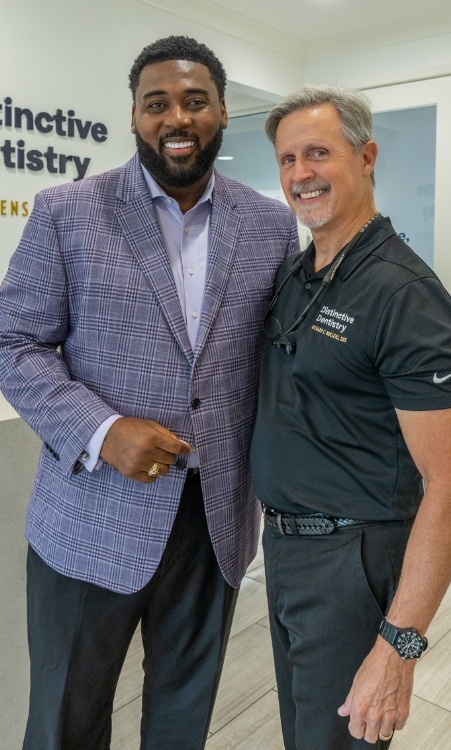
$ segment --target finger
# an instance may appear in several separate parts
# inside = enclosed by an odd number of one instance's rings
[[[177,454],[188,455],[191,451],[191,446],[185,441],[179,438],[172,432],[158,423],[148,420],[155,430],[157,434],[155,437],[155,442],[157,447],[171,454]]]
[[[338,708],[338,714],[343,717],[348,716],[350,715],[352,699],[352,693],[350,692],[347,697],[343,705]]]
[[[361,739],[365,737],[367,740],[367,734],[368,728],[365,722],[361,722],[353,721],[355,722],[350,722],[348,726],[349,732],[351,736],[357,739]]]
[[[169,466],[174,464],[180,454],[169,452],[157,447],[152,447],[146,454],[141,457],[141,461],[143,461],[150,466],[154,461],[155,461],[161,464],[165,464]]]
[[[365,726],[365,730],[362,736],[367,743],[373,744],[377,743],[379,738],[379,728],[374,725],[369,725],[368,722]]]
[[[391,739],[394,731],[392,726],[390,727],[383,725],[379,728],[378,739],[379,739],[383,742],[387,741]]]
[[[389,716],[390,712],[385,713],[387,714],[377,717],[376,715],[372,716],[371,715],[366,717],[364,739],[370,743],[377,743],[379,739],[380,741],[388,741],[391,737],[393,733],[393,718]]]
[[[159,479],[164,476],[168,473],[170,467],[166,464],[162,464],[158,462],[153,461],[148,469],[144,471],[140,471],[135,475],[130,477],[140,482],[147,484],[153,484]],[[152,471],[152,473],[148,472]]]
[[[162,435],[155,438],[155,447],[173,456],[178,455],[189,455],[191,452],[191,446],[185,441],[171,435]]]
[[[149,467],[146,472],[149,477],[155,477],[164,476],[169,471],[170,465],[157,461],[153,461]]]
[[[369,720],[366,712],[363,707],[359,708],[354,701],[349,701],[349,705],[348,705],[350,721],[348,726],[349,732],[354,738],[358,739],[367,738],[367,733],[372,731],[368,722]]]

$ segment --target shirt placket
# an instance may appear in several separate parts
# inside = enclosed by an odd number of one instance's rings
[[[202,225],[201,215],[204,210],[202,205],[186,213],[183,218],[181,228],[181,261],[184,292],[184,311],[188,334],[193,351],[194,351],[198,333],[202,309],[203,297],[203,291],[205,283],[206,263],[201,261],[202,256],[199,252],[200,232]]]

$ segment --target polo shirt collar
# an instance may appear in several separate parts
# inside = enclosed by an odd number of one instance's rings
[[[390,237],[396,234],[389,217],[382,217],[369,226],[360,239],[343,261],[337,270],[336,276],[342,280],[347,279],[362,261]],[[332,262],[316,273],[314,271],[314,254],[315,250],[313,241],[311,242],[304,254],[301,264],[310,277],[323,278],[329,269],[335,259],[341,251],[338,252]]]

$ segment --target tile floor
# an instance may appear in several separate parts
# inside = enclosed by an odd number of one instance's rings
[[[25,616],[25,574],[24,567],[26,548],[22,533],[24,512],[33,477],[40,442],[20,420],[9,419],[0,423],[0,506],[2,510],[2,522],[0,526],[0,596],[1,606],[0,629],[0,724],[2,735],[0,746],[6,750],[20,750],[25,720],[28,688],[28,669]],[[266,608],[262,549],[258,553],[242,584],[221,683],[206,750],[283,750],[279,721]],[[451,746],[451,587],[428,633],[430,647],[417,666],[411,717],[405,729],[396,736],[392,744],[393,750],[450,750]],[[135,635],[119,683],[115,705],[112,750],[137,750],[140,707],[141,675],[141,649],[139,637]]]
[[[242,584],[224,668],[206,750],[283,750],[269,632],[267,620],[262,549],[261,547]],[[450,750],[451,746],[451,587],[428,633],[430,647],[417,666],[411,716],[404,730],[397,734],[391,746],[395,750]],[[138,747],[138,723],[140,708],[140,670],[141,650],[139,638],[135,636],[119,683],[115,708],[112,750],[132,750]]]

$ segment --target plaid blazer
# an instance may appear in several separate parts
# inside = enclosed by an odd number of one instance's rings
[[[196,349],[192,351],[153,203],[136,155],[123,167],[73,183],[44,190],[36,198],[35,205],[0,291],[0,384],[7,399],[44,442],[27,514],[26,537],[43,560],[60,572],[123,593],[135,592],[148,582],[159,563],[176,514],[186,472],[174,467],[154,485],[143,485],[125,477],[106,464],[90,475],[77,459],[98,426],[113,413],[156,420],[199,449],[201,480],[211,539],[224,576],[236,588],[256,550],[260,513],[250,482],[249,449],[255,413],[262,344],[262,321],[271,295],[276,272],[284,257],[298,249],[296,222],[288,208],[216,173],[206,285]],[[193,399],[201,400],[197,409],[192,407]]]

